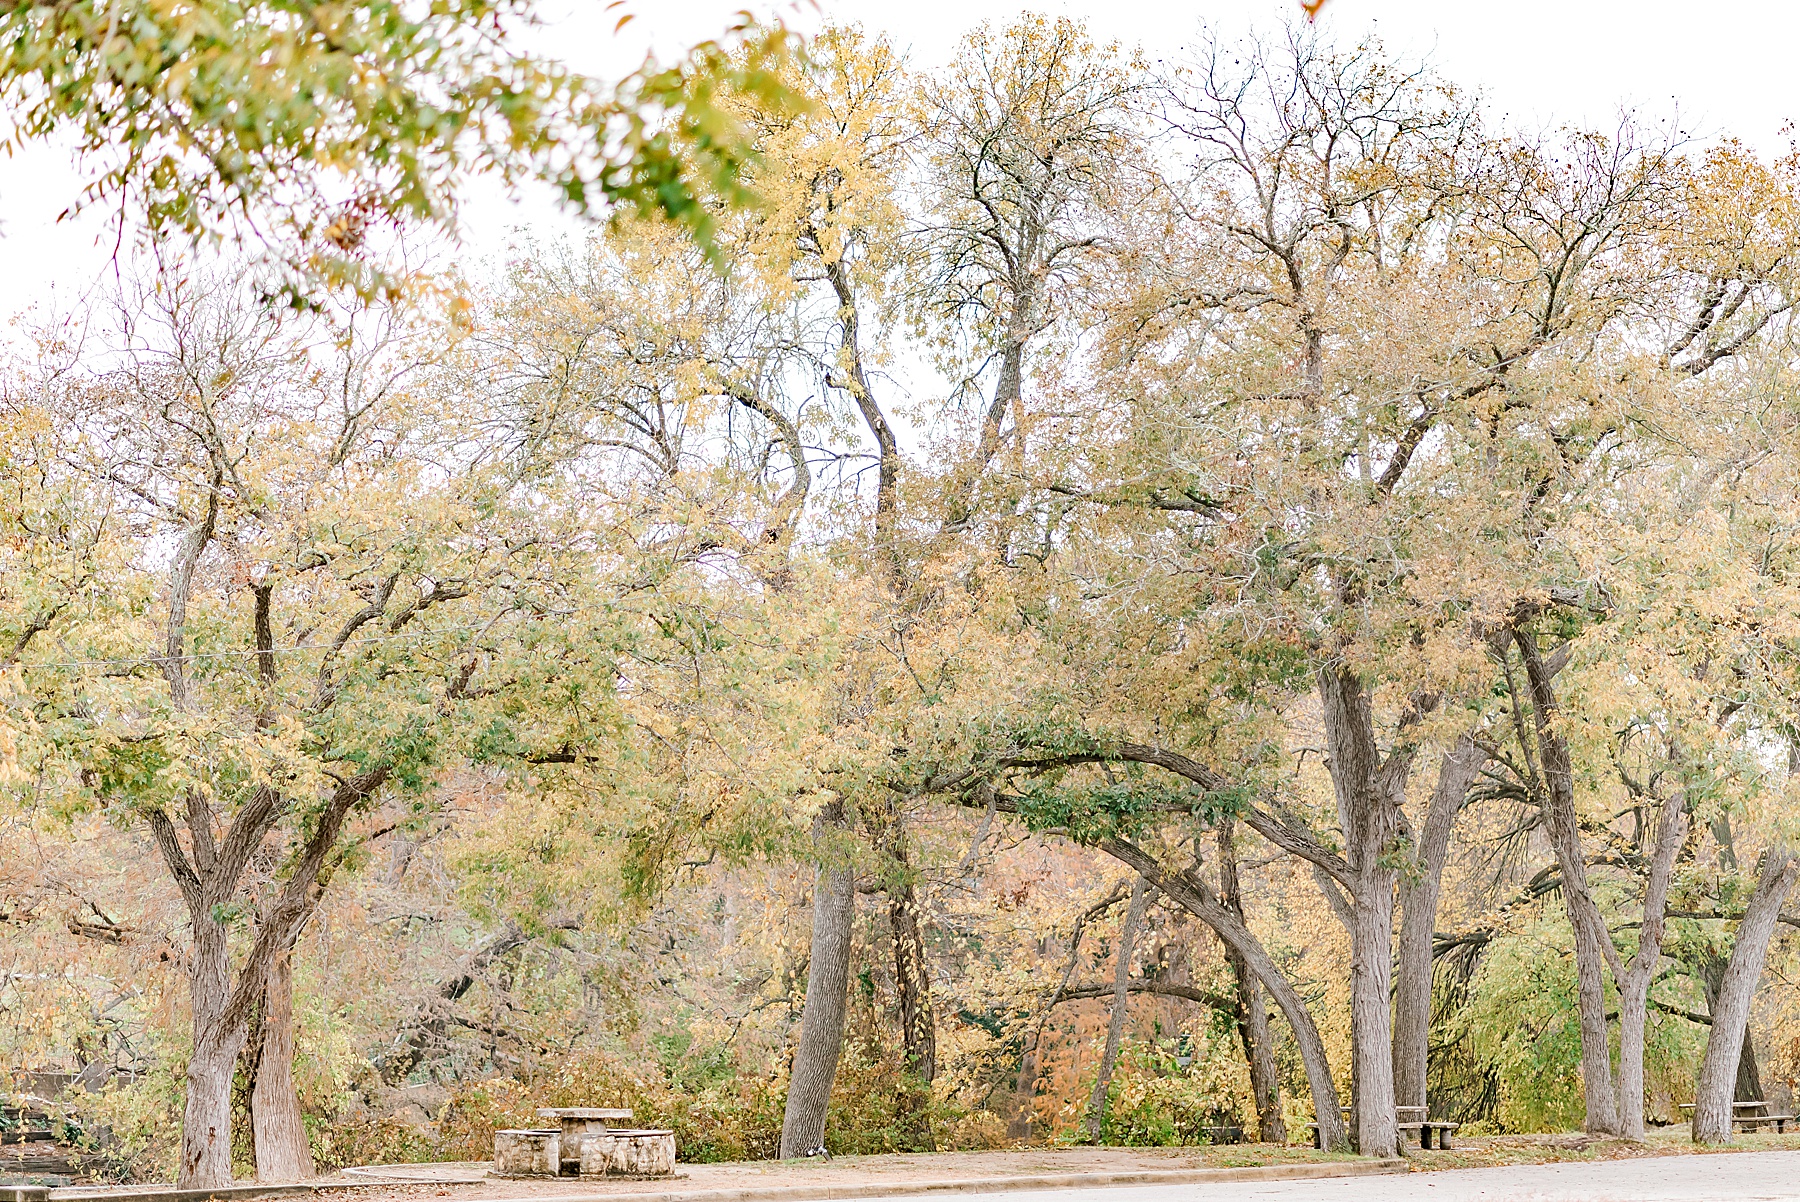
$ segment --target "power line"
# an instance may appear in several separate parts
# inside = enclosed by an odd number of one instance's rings
[[[200,653],[186,653],[176,656],[149,655],[129,658],[49,661],[31,661],[21,660],[10,666],[22,669],[68,667],[128,667],[176,662],[184,663],[205,660],[254,657],[265,654],[288,655],[312,652],[330,652],[332,648],[323,644],[261,649],[247,649]],[[491,628],[492,622],[477,626],[455,627],[436,630],[420,630],[356,639],[340,651],[356,646],[418,638],[485,631]]]

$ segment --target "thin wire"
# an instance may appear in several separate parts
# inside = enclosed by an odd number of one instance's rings
[[[164,663],[259,656],[265,654],[285,655],[309,652],[333,651],[325,644],[202,653],[187,653],[177,656],[154,655],[130,658],[86,660],[44,661],[21,660],[10,666],[25,669],[60,667],[103,667],[159,665]],[[493,626],[491,622],[477,626],[455,627],[436,630],[421,630],[355,639],[338,650],[380,642],[388,642],[411,638],[423,638],[442,635],[485,631]]]

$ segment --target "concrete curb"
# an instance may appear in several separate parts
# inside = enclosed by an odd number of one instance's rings
[[[207,1202],[214,1199],[225,1202],[230,1200],[314,1193],[319,1187],[309,1183],[283,1185],[246,1184],[210,1189],[178,1189],[164,1184],[139,1187],[73,1186],[52,1188],[47,1191],[48,1202]],[[0,1202],[30,1202],[24,1199]]]
[[[1306,1180],[1406,1173],[1409,1165],[1402,1159],[1219,1168],[1081,1172],[889,1182],[865,1180],[845,1183],[575,1194],[547,1194],[481,1199],[485,1202],[831,1202],[842,1199],[1154,1185]],[[265,1185],[248,1184],[210,1189],[181,1190],[162,1185],[137,1189],[114,1187],[10,1188],[1,1202],[229,1202],[233,1200],[311,1194],[327,1190],[362,1190],[429,1185],[428,1181],[393,1179]]]
[[[881,1198],[953,1193],[959,1194],[1169,1184],[1189,1184],[1301,1180],[1408,1173],[1405,1159],[1221,1168],[1044,1174],[884,1183],[866,1180],[855,1183],[564,1195],[486,1199],[481,1202],[817,1202],[821,1200]]]

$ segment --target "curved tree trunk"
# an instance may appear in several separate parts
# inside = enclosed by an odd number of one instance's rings
[[[1730,1142],[1733,1088],[1737,1080],[1751,1003],[1766,960],[1767,949],[1784,902],[1800,870],[1791,851],[1784,847],[1769,850],[1757,885],[1737,931],[1733,950],[1721,984],[1697,1086],[1692,1132],[1694,1142],[1716,1144]]]
[[[1656,839],[1646,886],[1638,950],[1617,983],[1620,1002],[1620,1048],[1617,1086],[1620,1105],[1620,1135],[1633,1140],[1644,1140],[1644,1051],[1649,989],[1661,958],[1666,920],[1666,906],[1674,867],[1689,828],[1685,794],[1677,794],[1663,801],[1658,810]]]
[[[1545,802],[1547,831],[1561,871],[1565,906],[1573,929],[1587,1132],[1612,1135],[1620,1133],[1619,1105],[1614,1089],[1605,993],[1605,974],[1609,961],[1617,961],[1606,924],[1590,890],[1573,795],[1573,773],[1568,745],[1555,728],[1558,705],[1551,674],[1540,653],[1534,637],[1524,630],[1513,630],[1529,680],[1537,748],[1548,796]],[[1622,969],[1614,962],[1615,974]]]
[[[815,882],[812,933],[807,988],[799,1043],[791,1071],[779,1150],[782,1159],[806,1156],[823,1147],[827,1107],[842,1048],[855,896],[855,875],[849,868],[821,865]]]
[[[1334,1151],[1350,1149],[1337,1091],[1323,1042],[1306,1004],[1241,918],[1225,907],[1202,878],[1190,870],[1175,876],[1165,871],[1155,857],[1126,840],[1114,837],[1101,840],[1097,846],[1140,874],[1178,904],[1210,926],[1226,944],[1236,950],[1282,1010],[1294,1034],[1309,1083],[1323,1146]]]
[[[1260,983],[1237,950],[1226,944],[1226,957],[1234,977],[1234,1015],[1245,1054],[1258,1121],[1258,1137],[1261,1142],[1280,1144],[1287,1142],[1285,1122],[1281,1111],[1278,1070],[1274,1059],[1268,1016]],[[1234,835],[1234,824],[1228,819],[1220,823],[1217,832],[1221,902],[1242,920],[1243,912]]]
[[[1129,1006],[1130,967],[1139,925],[1142,921],[1150,890],[1143,876],[1134,879],[1132,894],[1120,932],[1115,967],[1115,977],[1107,1037],[1092,1093],[1087,1121],[1088,1142],[1097,1144],[1101,1141],[1111,1077],[1115,1068]]]
[[[1432,946],[1442,878],[1454,823],[1484,758],[1468,732],[1463,734],[1447,749],[1439,765],[1438,776],[1419,835],[1415,872],[1401,877],[1400,892],[1402,915],[1395,970],[1393,1053],[1394,1092],[1397,1106],[1427,1107],[1427,1077],[1433,970]]]
[[[294,1035],[292,948],[278,955],[271,966],[262,1021],[262,1046],[250,1102],[258,1182],[288,1182],[313,1178],[315,1170],[293,1077]]]

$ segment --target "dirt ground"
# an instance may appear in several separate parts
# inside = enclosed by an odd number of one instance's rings
[[[1355,1160],[1306,1148],[1250,1144],[1233,1146],[1159,1149],[1040,1147],[1000,1151],[931,1153],[841,1157],[828,1162],[747,1162],[678,1166],[679,1178],[642,1181],[488,1179],[473,1183],[467,1179],[486,1170],[486,1164],[404,1166],[398,1170],[419,1178],[416,1184],[397,1181],[368,1189],[369,1176],[345,1178],[366,1188],[321,1191],[318,1196],[331,1202],[411,1202],[416,1199],[441,1198],[471,1202],[511,1202],[516,1199],[550,1202],[571,1195],[629,1194],[653,1190],[698,1191],[779,1188],[783,1186],[856,1185],[878,1196],[883,1185],[1038,1175],[1256,1166]],[[1709,1153],[1688,1141],[1686,1128],[1669,1128],[1638,1144],[1575,1135],[1470,1137],[1448,1152],[1409,1149],[1408,1159],[1413,1171],[1607,1160]],[[1800,1150],[1800,1133],[1740,1135],[1726,1152]]]

